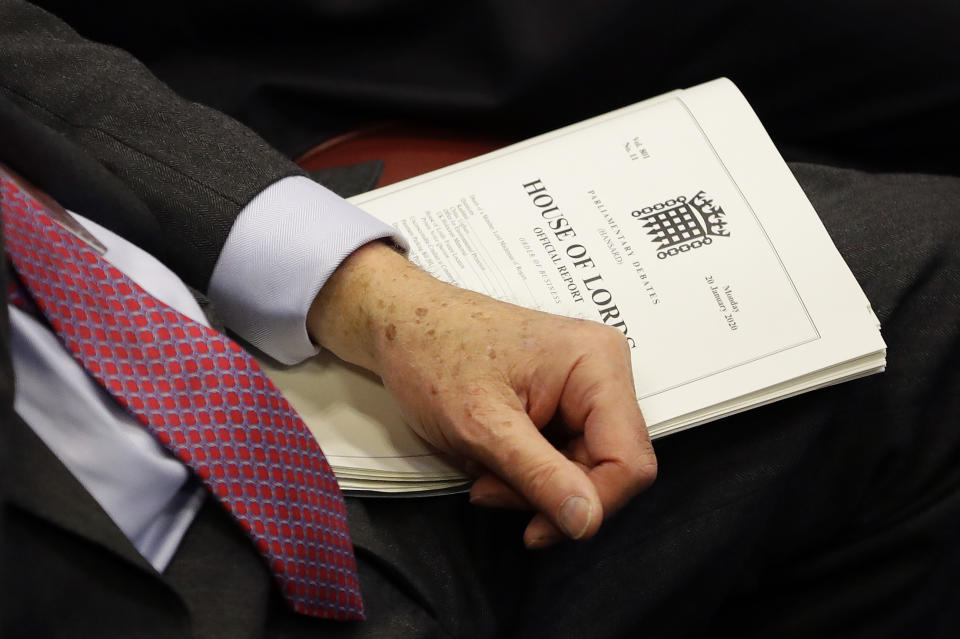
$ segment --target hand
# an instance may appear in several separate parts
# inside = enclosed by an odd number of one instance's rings
[[[523,535],[527,547],[544,547],[565,537],[580,539],[594,535],[604,519],[655,480],[656,460],[635,396],[628,345],[618,330],[593,322],[564,318],[511,305],[440,282],[421,271],[384,244],[373,243],[359,249],[344,262],[320,292],[308,317],[308,329],[315,340],[342,358],[377,372],[398,400],[407,421],[418,434],[438,448],[462,460],[479,475],[471,491],[471,500],[480,506],[531,507],[537,511]],[[561,435],[555,446],[541,432],[547,426]]]

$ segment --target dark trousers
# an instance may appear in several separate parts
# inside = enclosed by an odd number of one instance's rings
[[[657,483],[606,524],[595,539],[538,552],[525,552],[520,542],[526,515],[474,509],[463,496],[425,499],[351,499],[348,507],[370,619],[354,625],[329,624],[289,614],[270,586],[269,576],[227,517],[208,506],[191,531],[166,576],[194,607],[197,636],[324,636],[399,637],[685,637],[719,633],[742,636],[953,637],[958,631],[960,556],[960,254],[960,178],[915,175],[875,175],[797,163],[791,166],[880,317],[889,347],[886,373],[797,397],[666,438],[656,444],[661,469]]]

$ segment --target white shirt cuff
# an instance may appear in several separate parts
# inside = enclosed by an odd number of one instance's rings
[[[251,200],[236,219],[212,274],[208,294],[224,323],[246,341],[282,363],[293,364],[317,353],[319,349],[310,340],[306,328],[307,313],[319,290],[343,260],[363,244],[388,237],[406,250],[408,244],[395,228],[371,216],[307,177],[292,176],[274,183]]]

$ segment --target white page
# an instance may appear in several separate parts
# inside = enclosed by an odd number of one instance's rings
[[[408,473],[441,479],[463,475],[405,425],[394,399],[374,375],[345,363],[328,353],[322,353],[298,366],[286,367],[261,359],[261,366],[299,414],[319,442],[328,461],[333,468],[361,468],[376,472]]]
[[[691,89],[670,93],[354,199],[354,203],[400,229],[411,242],[411,259],[441,279],[518,304],[551,312],[615,324],[631,339],[636,392],[649,427],[658,435],[883,367],[883,344],[867,301],[800,188],[742,95],[728,80],[717,80]],[[264,366],[316,435],[333,466],[362,486],[381,484],[395,490],[417,473],[434,482],[456,476],[457,471],[404,426],[394,401],[376,379],[325,354],[294,370]],[[683,241],[658,240],[648,232],[655,228]],[[545,242],[557,253],[555,262]]]
[[[689,90],[675,92],[562,129],[467,162],[354,198],[356,204],[400,229],[412,243],[411,259],[441,279],[531,308],[616,324],[631,338],[637,394],[650,426],[883,348],[865,298],[800,189],[745,100],[729,81],[719,80]],[[658,214],[689,225],[659,223],[665,237],[688,230],[692,239],[672,245],[654,241],[646,222]],[[708,199],[723,212],[692,206]],[[559,226],[559,236],[548,226],[551,221]]]

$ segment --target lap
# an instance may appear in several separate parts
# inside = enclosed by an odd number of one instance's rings
[[[791,166],[883,322],[888,347],[888,370],[883,374],[803,395],[658,441],[659,480],[587,545],[570,545],[538,555],[524,588],[530,609],[541,611],[524,626],[529,637],[546,627],[550,636],[688,636],[724,628],[747,636],[912,636],[950,622],[945,616],[960,600],[954,584],[960,526],[960,375],[960,299],[955,284],[960,274],[960,220],[952,204],[960,194],[960,178],[911,175],[874,175],[810,165]]]
[[[668,438],[657,444],[661,475],[652,489],[638,497],[592,541],[529,554],[518,544],[523,520],[484,512],[460,515],[462,550],[475,559],[480,587],[490,593],[485,604],[501,618],[498,636],[615,637],[641,632],[646,636],[690,635],[726,620],[743,630],[789,632],[782,624],[789,619],[795,635],[835,629],[840,622],[865,635],[901,634],[943,614],[960,515],[960,430],[955,427],[960,411],[960,298],[953,287],[960,272],[960,220],[950,205],[960,196],[960,178],[873,174],[794,164],[793,169],[883,321],[889,349],[887,373],[801,396]],[[420,525],[430,528],[436,518],[427,510]],[[764,602],[766,614],[747,613]],[[394,509],[397,518],[411,517],[403,508]],[[490,561],[492,546],[500,561]],[[433,553],[430,543],[419,552]]]
[[[267,635],[300,636],[322,631],[332,636],[374,637],[485,636],[617,637],[642,632],[644,636],[689,636],[726,626],[743,634],[809,635],[818,632],[893,637],[951,622],[944,616],[949,604],[959,603],[950,578],[957,561],[955,538],[960,529],[960,429],[955,428],[960,409],[960,298],[954,286],[960,273],[960,220],[953,209],[960,196],[960,179],[917,175],[875,175],[811,165],[792,165],[794,171],[880,317],[888,347],[888,372],[787,400],[658,441],[660,476],[652,489],[637,497],[590,541],[529,553],[521,545],[523,514],[475,509],[462,496],[404,500],[347,500],[369,618],[364,624],[333,625],[289,614],[275,594],[253,593],[267,604],[246,605],[247,629],[262,627]],[[198,571],[213,570],[203,544],[229,548],[212,536],[202,544],[185,544],[172,570],[179,583],[200,583]],[[262,569],[249,587],[233,577],[232,586],[256,590],[270,577]]]

